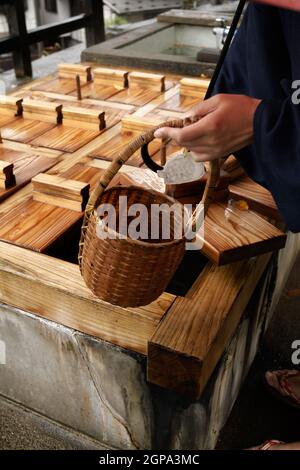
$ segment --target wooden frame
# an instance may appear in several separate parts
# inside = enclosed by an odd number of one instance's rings
[[[155,384],[172,389],[193,399],[199,398],[215,366],[222,355],[239,322],[244,310],[270,259],[270,254],[216,268],[209,260],[185,296],[166,293],[149,306],[133,309],[116,307],[95,298],[84,284],[77,265],[14,245],[0,240],[0,301],[99,338],[147,357],[148,379]],[[178,117],[182,116],[182,108],[173,111],[164,106],[168,101],[179,97],[179,83],[161,93],[155,90],[155,96],[139,109],[110,100],[106,102],[90,100],[84,100],[83,108],[88,104],[92,107],[106,111],[105,106],[130,112],[135,111],[132,116],[123,120],[123,135],[121,121],[71,154],[66,155],[43,176],[36,179],[1,204],[0,209],[1,218],[6,216],[11,221],[10,212],[16,215],[16,206],[23,215],[23,205],[32,200],[34,204],[44,204],[34,199],[45,195],[53,197],[53,223],[63,214],[72,218],[71,224],[77,223],[82,216],[81,210],[86,199],[88,182],[93,187],[96,183],[100,172],[107,168],[109,161],[92,158],[99,149],[119,135],[130,136],[171,115]],[[52,115],[61,99],[57,94],[45,91],[42,95],[48,98]],[[272,225],[272,234],[282,242],[283,235]],[[125,165],[122,169],[127,179],[133,168]],[[42,239],[39,247],[33,247],[37,251],[45,251],[46,245]],[[70,106],[74,106],[74,96],[64,96]],[[155,78],[153,87],[162,86],[162,82]],[[29,92],[35,84],[29,84],[24,89],[25,93]],[[9,142],[11,146],[26,145]],[[68,208],[61,207],[67,200]],[[83,103],[76,102],[79,110]],[[76,179],[82,183],[73,185]]]

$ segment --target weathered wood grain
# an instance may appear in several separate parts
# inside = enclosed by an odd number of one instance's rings
[[[75,96],[59,94],[60,93],[29,91],[24,94],[24,99],[25,97],[36,100],[48,101],[63,105],[63,113],[67,107],[85,108],[84,109],[90,108],[105,113],[106,129],[118,123],[125,116],[135,111],[136,107],[130,105],[104,101],[106,100],[88,99],[77,100]]]
[[[46,91],[46,92],[50,91],[54,93],[68,94],[74,92],[76,92],[76,85],[75,76],[71,78],[58,78],[60,77],[49,79],[47,80],[32,86],[31,89],[33,91]]]
[[[139,135],[139,133],[133,132],[121,132],[121,126],[122,125],[118,124],[105,132],[102,136],[101,143],[98,147],[89,154],[91,157],[98,158],[111,161],[119,152],[135,138]],[[137,166],[141,166],[143,163],[143,161],[138,150],[128,161],[129,165]],[[149,144],[149,154],[152,155],[158,151],[160,147],[160,141],[156,139]]]
[[[242,199],[247,201],[251,209],[261,213],[273,219],[277,220],[281,220],[281,218],[276,204],[270,192],[266,189],[249,178],[247,177],[243,177],[230,185],[229,187],[230,197],[237,200]]]
[[[56,158],[46,156],[38,150],[34,149],[28,149],[24,150],[20,149],[16,150],[8,147],[8,143],[0,144],[0,158],[1,160],[13,165],[13,171],[15,180],[13,185],[10,185],[6,188],[0,188],[0,202],[10,196],[30,181],[32,177],[41,172],[46,171],[55,165],[59,160],[59,154],[56,154]]]
[[[14,173],[14,166],[13,164],[6,161],[0,160],[0,189],[4,189],[5,190],[16,185],[16,181]]]
[[[138,106],[143,106],[156,98],[160,96],[160,92],[152,88],[131,87],[133,88],[127,88],[115,94],[108,99],[110,101],[118,102]]]
[[[142,133],[160,124],[162,120],[159,116],[151,115],[150,117],[149,115],[142,118],[138,116],[132,115],[128,115],[122,118],[122,132],[133,132]]]
[[[98,131],[104,129],[106,125],[105,120],[105,113],[102,111],[90,108],[78,107],[73,107],[69,105],[63,107],[63,122],[64,126],[71,127],[94,130]]]
[[[207,90],[209,84],[209,80],[207,79],[206,79],[184,78],[180,80],[180,94],[186,96],[195,97],[200,99],[203,98]]]
[[[70,127],[62,124],[48,130],[44,132],[38,137],[36,137],[30,140],[30,144],[37,146],[42,146],[60,151],[65,152],[71,153],[76,151],[94,139],[99,135],[100,131],[92,130],[85,129],[77,127]]]
[[[13,141],[27,143],[31,142],[35,137],[43,134],[56,126],[54,124],[47,122],[43,122],[35,120],[26,119],[19,117],[11,121],[2,125],[1,132],[2,138]]]
[[[73,79],[73,80],[78,76],[79,76],[82,83],[86,83],[92,81],[92,79],[91,66],[89,66],[81,64],[74,64],[64,63],[58,65],[58,76],[59,78],[68,79]]]
[[[23,119],[35,120],[44,122],[48,123],[59,124],[62,122],[62,105],[54,102],[36,100],[25,98],[22,103],[23,109]]]
[[[129,81],[129,88],[150,88],[159,92],[165,91],[165,82],[166,76],[159,74],[148,73],[142,72],[130,72],[128,77]]]
[[[178,92],[178,93],[171,98],[167,100],[159,106],[159,108],[170,111],[176,111],[180,112],[185,113],[193,109],[202,99],[201,95],[196,97],[192,96],[181,95],[179,91]]]
[[[173,302],[175,297],[169,294],[164,294],[151,304],[143,308],[126,309],[108,304],[99,300],[88,290],[80,274],[78,266],[38,253],[34,253],[9,244],[0,242],[0,298],[1,302],[11,305],[74,329],[102,339],[117,345],[142,354],[147,355],[147,342],[153,334],[159,322]]]
[[[31,196],[22,202],[9,211],[0,216],[0,240],[9,242],[39,252],[44,252],[71,227],[81,220],[82,216],[81,212],[63,208],[53,205],[36,201]]]
[[[128,71],[117,69],[101,67],[93,68],[94,83],[98,85],[114,86],[122,89],[128,87]]]
[[[59,176],[43,174],[40,174],[32,179],[33,191],[33,200],[81,212],[85,209],[89,196],[89,184],[80,181],[69,179]]]
[[[92,82],[81,87],[81,92],[83,100],[84,99],[105,100],[112,97],[124,89],[123,87],[121,88],[118,86],[110,84],[106,85]],[[70,96],[76,97],[77,95],[76,89],[75,91],[70,92]]]
[[[6,115],[13,116],[11,117],[21,116],[23,111],[22,102],[22,98],[8,95],[0,95],[0,114],[1,116]]]
[[[203,233],[199,232],[199,237],[203,242],[202,252],[211,260],[216,264],[221,265],[230,263],[280,249],[284,247],[286,239],[286,235],[266,220],[253,211],[243,211],[233,208],[225,203],[211,203],[205,218]]]
[[[245,308],[269,261],[271,255],[264,255],[255,259],[234,263],[228,266],[218,267],[208,264],[188,293],[184,298],[177,298],[160,323],[148,346],[148,380],[152,383],[175,391],[189,397],[193,400],[199,399],[206,384],[238,325]]]

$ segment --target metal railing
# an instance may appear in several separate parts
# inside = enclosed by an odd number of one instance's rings
[[[41,26],[28,31],[26,25],[24,0],[0,0],[0,5],[7,5],[6,10],[9,16],[9,23],[10,35],[0,40],[0,54],[12,52],[15,72],[17,77],[32,77],[32,71],[30,45],[45,41],[54,40],[60,35],[72,32],[79,29],[85,28],[87,47],[105,40],[105,33],[103,9],[103,4],[102,0],[84,0],[86,13],[75,16],[62,21]]]

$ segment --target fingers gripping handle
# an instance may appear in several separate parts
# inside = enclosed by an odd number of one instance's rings
[[[83,227],[87,226],[87,220],[89,216],[97,206],[100,198],[103,193],[120,169],[138,149],[152,141],[154,138],[154,134],[157,129],[164,127],[182,128],[196,122],[195,118],[188,118],[184,119],[181,119],[169,121],[163,123],[138,137],[122,150],[115,158],[103,174],[97,186],[90,196],[88,203],[86,207],[85,216]],[[219,171],[218,161],[210,162],[206,186],[202,200],[200,204],[203,204],[204,208],[204,215],[212,198],[212,196],[218,179]]]

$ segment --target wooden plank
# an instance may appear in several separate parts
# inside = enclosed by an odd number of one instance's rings
[[[209,84],[209,80],[207,79],[206,79],[184,78],[180,80],[180,94],[186,96],[195,97],[200,99],[203,98],[207,90]]]
[[[131,87],[133,88],[123,89],[125,90],[120,91],[109,98],[108,97],[108,101],[118,102],[132,105],[137,106],[143,106],[156,98],[160,95],[160,92],[152,88]]]
[[[196,106],[201,100],[202,102],[202,95],[192,96],[181,95],[179,92],[171,98],[167,100],[162,104],[161,103],[160,108],[165,110],[176,111],[185,113],[192,110],[192,108]]]
[[[52,175],[40,174],[32,179],[33,191],[33,200],[50,204],[60,207],[82,212],[85,208],[89,197],[89,185],[83,182]]]
[[[77,100],[75,96],[59,94],[61,93],[27,91],[27,97],[31,99],[56,102],[63,105],[63,115],[67,107],[85,108],[83,109],[91,108],[105,113],[106,128],[110,127],[118,123],[124,116],[133,112],[137,109],[133,106],[119,103],[107,102],[103,100],[93,99],[82,99],[81,101]]]
[[[267,189],[256,183],[246,176],[229,185],[229,189],[230,197],[237,200],[242,199],[247,201],[251,209],[259,212],[273,219],[277,220],[281,220],[281,218],[276,204],[271,194]]]
[[[104,170],[108,168],[110,164],[110,162],[108,161],[97,159],[88,158],[90,159],[84,164],[88,167]],[[129,173],[135,170],[135,167],[131,166],[132,165],[125,164],[119,169],[118,173]]]
[[[79,127],[87,129],[96,130],[102,130],[106,127],[105,118],[105,112],[101,111],[95,109],[79,107],[65,106],[63,110],[63,122],[65,126],[72,127]]]
[[[94,81],[89,83],[81,88],[81,92],[82,98],[85,98],[97,100],[105,100],[109,98],[128,87],[128,72],[121,70],[106,68],[95,68],[93,71],[94,77]],[[77,93],[74,89],[70,94],[74,97]]]
[[[153,128],[154,127],[160,124],[162,120],[159,116],[146,116],[142,118],[138,116],[132,115],[128,115],[122,118],[122,132],[135,132],[142,133]]]
[[[230,176],[231,181],[235,181],[235,180],[244,176],[245,176],[245,174],[244,170],[237,159],[232,155],[231,155],[227,158],[226,158],[222,165],[222,169]]]
[[[92,79],[91,66],[84,65],[80,64],[68,64],[64,63],[58,65],[58,76],[59,78],[76,80],[75,79],[78,74],[82,83],[87,83],[91,81],[92,81]]]
[[[52,102],[47,101],[33,100],[27,98],[23,100],[23,116],[25,119],[36,120],[49,123],[56,124],[61,124],[63,116],[62,113],[62,105]]]
[[[121,126],[122,125],[118,124],[105,132],[101,137],[101,142],[99,146],[89,153],[90,157],[99,158],[111,161],[114,157],[116,155],[123,150],[125,146],[129,144],[133,139],[140,134],[137,132],[133,132],[127,131],[121,132]],[[139,166],[143,165],[143,161],[140,154],[140,151],[137,151],[128,161],[128,165]],[[160,146],[160,142],[157,138],[149,144],[149,151],[150,155],[155,154],[159,150]]]
[[[77,163],[67,170],[61,173],[62,177],[85,183],[88,183],[90,187],[91,192],[99,182],[100,178],[104,171],[104,169],[91,166],[89,166],[85,163]]]
[[[106,85],[92,82],[86,85],[82,86],[81,90],[81,94],[83,99],[104,100],[108,99],[108,98],[112,97],[124,89],[118,86],[110,84]],[[70,92],[70,96],[77,96],[77,90]]]
[[[57,151],[53,156],[50,152],[44,152],[40,149],[23,148],[20,144],[11,145],[12,143],[6,142],[0,145],[0,159],[3,161],[13,165],[14,169],[15,184],[5,189],[4,188],[0,189],[0,201],[2,204],[1,209],[3,205],[3,201],[28,183],[31,179],[33,177],[39,173],[46,171],[55,165],[60,160],[60,155]]]
[[[22,115],[23,108],[22,105],[22,98],[12,96],[8,95],[0,95],[0,114],[3,115],[3,114],[8,115],[13,117]]]
[[[242,211],[226,204],[228,203],[215,202],[210,205],[205,219],[203,233],[199,232],[199,237],[203,243],[203,247],[201,251],[211,260],[218,265],[222,265],[230,263],[280,249],[284,247],[286,240],[286,235],[266,220],[256,213],[252,211]]]
[[[159,322],[173,302],[175,297],[169,294],[164,294],[152,304],[142,308],[126,309],[108,304],[97,299],[86,287],[77,266],[42,254],[31,252],[15,246],[0,242],[0,298],[2,302],[33,313],[45,318],[128,349],[146,355],[147,351],[147,342],[153,334]]]
[[[13,141],[27,143],[31,142],[36,136],[40,136],[51,129],[55,127],[54,123],[45,122],[37,120],[25,119],[21,117],[17,117],[17,118],[4,124],[2,124],[1,131],[2,138]]]
[[[136,87],[137,88],[150,88],[159,92],[165,91],[165,76],[160,74],[149,73],[139,72],[130,72],[128,77],[129,83],[130,88]]]
[[[209,263],[184,298],[178,297],[165,316],[148,344],[148,380],[152,383],[173,390],[188,397],[193,400],[198,400],[207,382],[236,329],[246,306],[268,263],[271,255],[264,255],[255,259],[234,263],[228,266],[220,267],[213,266]]]
[[[63,152],[73,153],[90,142],[94,139],[99,136],[100,131],[85,129],[81,127],[69,127],[62,124],[40,134],[41,135],[30,140],[30,142],[32,145],[45,147]]]
[[[94,80],[95,84],[110,86],[115,86],[121,89],[128,87],[128,71],[117,69],[106,68],[102,67],[98,67],[93,70]]]
[[[0,189],[7,189],[12,186],[16,185],[16,181],[14,173],[14,164],[6,161],[0,160]]]
[[[44,252],[50,247],[69,229],[82,219],[82,213],[80,212],[37,201],[31,196],[24,200],[7,212],[3,213],[0,217],[0,240],[9,242],[39,252]]]
[[[51,91],[55,93],[67,94],[72,92],[76,92],[76,86],[75,75],[74,78],[52,78],[45,81],[40,82],[35,85],[32,85],[31,90],[34,91],[47,91],[45,92]]]

